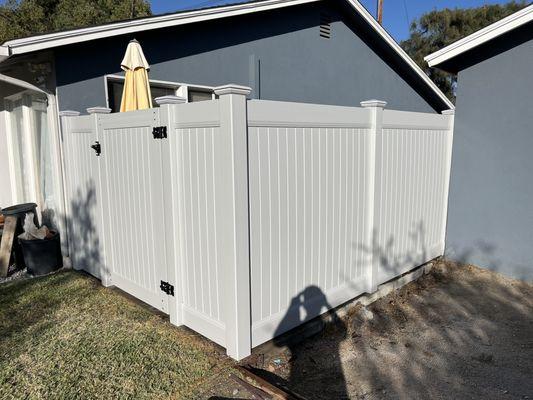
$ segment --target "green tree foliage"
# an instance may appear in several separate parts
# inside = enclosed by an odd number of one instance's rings
[[[13,39],[31,35],[87,26],[151,15],[151,10],[149,2],[145,0],[7,0],[0,8],[0,43]]]
[[[527,6],[526,1],[514,1],[501,5],[488,5],[477,8],[457,9],[446,9],[438,11],[432,11],[423,15],[412,23],[410,29],[410,38],[400,43],[403,48],[449,98],[453,100],[452,85],[456,78],[455,76],[433,68],[429,68],[424,57],[454,42]]]

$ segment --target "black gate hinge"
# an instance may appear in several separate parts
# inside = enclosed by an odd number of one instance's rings
[[[95,141],[95,144],[91,145],[90,147],[96,152],[96,156],[100,156],[101,152],[101,143],[100,145],[99,141]]]
[[[160,126],[158,127],[153,127],[153,131],[152,131],[154,139],[162,139],[167,138],[167,127],[165,126]]]
[[[174,286],[167,282],[161,280],[160,289],[168,295],[174,296]]]

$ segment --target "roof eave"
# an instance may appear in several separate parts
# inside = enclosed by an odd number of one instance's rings
[[[441,64],[494,39],[519,27],[529,22],[533,21],[533,4],[496,22],[431,54],[427,55],[424,59],[428,64],[429,67],[437,67]]]
[[[234,16],[284,7],[289,4],[294,5],[315,2],[321,0],[267,0],[259,2],[251,2],[220,7],[195,10],[144,18],[88,27],[12,40],[5,42],[3,46],[8,47],[13,55],[26,53],[41,50],[113,36],[121,35],[197,22]]]

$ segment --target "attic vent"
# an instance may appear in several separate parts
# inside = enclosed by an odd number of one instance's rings
[[[320,13],[320,37],[328,39],[331,38],[331,17],[328,15],[324,13]]]

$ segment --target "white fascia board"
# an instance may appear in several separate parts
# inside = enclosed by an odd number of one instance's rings
[[[502,35],[515,29],[533,20],[533,4],[527,7],[482,29],[427,56],[424,59],[430,67],[436,66],[448,60]]]
[[[149,30],[181,25],[192,23],[264,11],[295,5],[317,2],[321,0],[266,0],[261,2],[254,2],[179,13],[114,23],[101,26],[90,27],[12,40],[7,42],[3,46],[9,55],[14,55],[98,39]],[[380,36],[414,71],[435,93],[450,109],[455,108],[453,104],[373,17],[357,0],[346,0]]]
[[[258,12],[294,5],[316,2],[320,0],[267,0],[263,2],[244,3],[230,6],[191,11],[152,17],[78,29],[12,40],[4,43],[2,47],[9,47],[12,55],[20,54],[103,38],[180,25]]]
[[[5,46],[0,46],[0,63],[9,58],[10,54],[10,52],[9,47]]]
[[[357,0],[347,0],[350,4],[383,39],[414,71],[438,96],[448,107],[450,109],[456,109],[453,104],[446,96],[403,49],[374,18]]]

